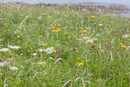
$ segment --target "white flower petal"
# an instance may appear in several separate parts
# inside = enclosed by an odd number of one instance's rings
[[[130,37],[130,35],[126,34],[121,37],[125,38]]]
[[[9,48],[15,49],[19,49],[21,47],[19,46],[14,46],[8,45]]]
[[[7,48],[2,48],[4,49],[0,49],[0,53],[1,51],[6,52],[10,50]]]
[[[17,69],[19,68],[10,66],[9,69],[13,71],[15,70],[19,70]]]
[[[5,65],[1,62],[0,61],[0,66],[4,66]]]
[[[93,40],[87,40],[86,43],[93,43]]]

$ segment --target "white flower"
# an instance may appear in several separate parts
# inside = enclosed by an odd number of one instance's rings
[[[7,48],[2,48],[4,49],[0,49],[0,53],[1,51],[6,52],[10,50]]]
[[[9,62],[5,61],[3,62],[4,66],[6,66],[11,63]]]
[[[124,37],[122,38],[125,38],[130,37],[130,35],[126,34],[122,36]]]
[[[19,46],[14,46],[8,45],[9,48],[15,49],[19,49],[21,47]]]
[[[104,26],[102,25],[104,24],[99,24],[100,27]]]
[[[5,65],[1,62],[0,61],[0,66],[4,66]]]
[[[49,47],[51,48],[47,48],[46,51],[49,55],[50,54],[55,51],[54,48],[55,47]]]
[[[50,54],[53,52],[53,49],[49,48],[47,48],[46,51],[49,55]]]
[[[42,61],[44,62],[38,62],[39,65],[46,65],[46,62]]]
[[[33,53],[30,55],[36,56],[37,54],[38,53]]]
[[[41,52],[45,51],[45,49],[37,49]]]
[[[52,57],[48,57],[50,59],[54,59]]]
[[[43,49],[37,49],[41,52],[44,51],[48,53],[48,54],[52,54],[50,53],[55,52],[54,47],[49,47],[51,48]]]
[[[92,39],[89,37],[84,37],[82,38],[87,40],[88,39]]]
[[[10,66],[9,69],[13,71],[15,70],[19,70],[17,69],[19,68]]]
[[[86,43],[93,43],[93,40],[87,40]]]

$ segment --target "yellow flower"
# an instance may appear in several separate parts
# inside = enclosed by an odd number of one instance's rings
[[[55,29],[55,27],[52,28]]]
[[[93,22],[94,22],[94,20],[90,20]]]
[[[82,30],[82,33],[87,33],[87,30]]]
[[[58,28],[55,30],[60,31],[61,31],[61,28]]]
[[[20,38],[20,36],[17,36],[17,38]]]
[[[3,40],[1,39],[0,39],[1,42]]]
[[[121,45],[122,48],[126,48],[126,46],[125,45]]]
[[[78,57],[77,59],[79,59]]]
[[[58,32],[58,30],[52,30],[52,32]]]
[[[8,52],[13,53],[11,51]]]
[[[31,23],[28,24],[31,25]]]
[[[26,50],[29,52],[31,50]]]
[[[105,20],[102,21],[105,22]]]
[[[63,31],[65,28],[66,27],[62,27]]]
[[[103,50],[99,50],[102,52],[103,52]]]
[[[0,36],[1,36],[1,35],[0,34]]]
[[[29,48],[32,49],[34,48]]]
[[[84,65],[83,62],[78,62],[80,63],[76,62],[76,63],[79,67],[79,65]]]
[[[91,16],[91,18],[95,18],[95,16]]]

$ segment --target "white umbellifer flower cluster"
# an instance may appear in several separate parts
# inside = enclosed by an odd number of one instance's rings
[[[21,47],[19,46],[14,46],[8,45],[9,48],[15,49],[19,49]]]
[[[9,69],[13,71],[15,70],[19,70],[17,69],[19,68],[10,66]]]
[[[48,54],[52,54],[50,53],[55,52],[54,47],[49,47],[51,48],[43,49],[37,49],[41,52],[44,51],[48,53]]]
[[[4,49],[0,49],[0,53],[1,51],[6,52],[10,50],[7,48],[2,48]]]
[[[93,40],[87,40],[86,43],[93,43]]]
[[[130,35],[126,34],[121,37],[125,38],[130,37]]]
[[[5,62],[0,62],[0,66],[6,66],[10,64],[10,62],[4,61]]]
[[[89,37],[83,37],[84,40],[88,40],[84,43],[93,43],[93,39],[92,39]]]

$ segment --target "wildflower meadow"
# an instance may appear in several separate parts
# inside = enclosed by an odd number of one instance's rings
[[[130,18],[128,17],[116,16],[100,12],[90,11],[78,11],[67,8],[67,6],[63,9],[61,4],[61,6],[46,6],[42,7],[34,6],[25,6],[5,4],[0,4],[0,50],[0,87],[130,87]]]

